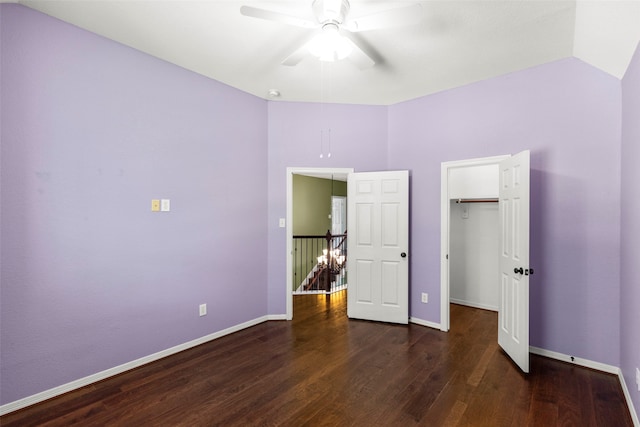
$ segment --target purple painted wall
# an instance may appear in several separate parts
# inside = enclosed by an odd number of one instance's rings
[[[286,167],[334,168],[353,168],[357,171],[385,170],[387,155],[387,108],[379,106],[362,106],[329,104],[321,105],[312,103],[269,102],[269,140],[268,219],[269,241],[268,261],[269,269],[269,314],[284,314],[286,310],[286,230],[278,227],[278,218],[286,218]],[[321,147],[321,129],[324,134],[324,157],[320,159]],[[328,141],[328,129],[331,130],[330,145]],[[326,157],[330,147],[331,157]]]
[[[635,384],[635,369],[640,367],[640,278],[637,269],[640,258],[640,169],[638,165],[640,156],[640,44],[622,81],[622,168],[621,238],[621,350],[620,365],[637,413],[640,416],[640,395]]]
[[[1,285],[0,290],[0,405],[256,318],[285,312],[285,229],[278,227],[278,219],[286,216],[286,167],[352,167],[358,171],[404,169],[411,170],[412,289],[411,316],[439,323],[440,162],[532,150],[532,264],[537,270],[531,286],[531,343],[536,346],[618,366],[621,360],[628,384],[633,385],[632,368],[639,365],[638,334],[638,283],[631,266],[638,257],[638,196],[638,174],[631,162],[638,158],[639,68],[638,53],[623,83],[575,59],[564,60],[389,107],[270,102],[259,99],[17,5],[0,4],[1,107],[0,120]],[[331,128],[331,158],[320,158],[320,130]],[[171,213],[150,213],[151,198],[171,198]],[[207,302],[210,314],[198,318],[197,305]],[[419,304],[420,292],[430,292],[432,304]],[[624,198],[620,198],[621,154]]]
[[[620,193],[620,84],[618,80],[578,60],[567,59],[389,107],[389,169],[411,169],[412,179],[412,257],[411,316],[440,323],[440,162],[515,153],[530,148],[532,157],[531,264],[537,271],[531,282],[531,344],[542,348],[617,366],[619,362],[619,270],[620,240],[619,235]],[[429,292],[433,304],[419,304],[421,292]]]
[[[2,102],[1,118],[1,336],[1,403],[4,404],[262,316],[267,315],[267,260],[267,102],[18,5],[3,4],[1,19]],[[170,213],[150,213],[152,198],[171,198]],[[208,316],[198,317],[198,304],[208,303]]]

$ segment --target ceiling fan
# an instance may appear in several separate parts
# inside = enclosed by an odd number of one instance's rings
[[[356,18],[349,18],[350,5],[348,0],[312,0],[312,10],[315,17],[315,21],[278,12],[244,5],[239,9],[242,15],[281,23],[299,27],[317,30],[304,40],[297,49],[282,61],[282,65],[293,66],[299,63],[309,52],[323,61],[335,61],[347,57],[351,60],[361,69],[372,67],[376,62],[354,38],[352,33],[374,30],[392,28],[417,24],[422,19],[420,3],[370,14]]]

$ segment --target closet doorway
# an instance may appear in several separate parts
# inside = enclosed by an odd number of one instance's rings
[[[457,303],[498,312],[498,342],[505,351],[524,372],[529,371],[529,276],[534,272],[529,266],[529,183],[530,154],[528,150],[513,156],[507,155],[441,163],[441,330],[448,331],[450,327],[450,303]]]

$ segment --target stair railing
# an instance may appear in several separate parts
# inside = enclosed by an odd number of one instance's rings
[[[293,235],[293,280],[295,293],[330,293],[345,286],[347,246],[347,234],[332,235],[329,229],[324,236],[316,235]]]

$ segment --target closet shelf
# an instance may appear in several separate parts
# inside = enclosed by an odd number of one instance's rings
[[[499,202],[499,198],[483,198],[473,199],[471,198],[467,199],[463,199],[461,198],[456,200],[456,203],[495,203]]]

